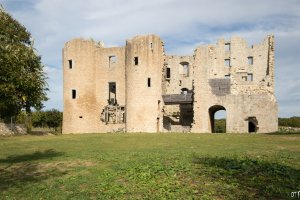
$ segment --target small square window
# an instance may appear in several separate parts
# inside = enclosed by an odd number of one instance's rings
[[[253,57],[248,57],[248,63],[249,65],[253,65]]]
[[[69,68],[70,69],[72,69],[73,65],[72,60],[68,60]]]
[[[231,50],[231,46],[230,43],[225,43],[225,51],[230,51]]]
[[[72,99],[76,99],[76,90],[74,88],[72,91]]]
[[[139,59],[138,61],[138,57],[134,57],[134,65],[138,65]]]
[[[226,59],[224,60],[224,64],[226,67],[230,67],[231,66],[230,59]]]

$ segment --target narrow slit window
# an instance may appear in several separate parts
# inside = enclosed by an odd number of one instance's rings
[[[167,67],[166,72],[166,78],[169,79],[171,78],[171,68]]]
[[[253,65],[253,57],[248,57],[248,63],[249,65]]]
[[[147,82],[148,87],[151,87],[151,78],[149,78],[148,77]]]
[[[134,57],[134,65],[138,65],[139,62],[138,57]]]
[[[230,67],[231,66],[230,59],[226,59],[224,60],[224,64],[226,67]]]
[[[249,73],[247,77],[248,82],[249,81],[253,81],[253,74],[251,73]]]
[[[74,88],[72,91],[72,99],[76,99],[76,90]]]
[[[227,52],[231,50],[231,46],[230,43],[225,43],[225,51]]]
[[[72,60],[68,60],[69,68],[70,69],[74,68],[73,67],[73,65]]]

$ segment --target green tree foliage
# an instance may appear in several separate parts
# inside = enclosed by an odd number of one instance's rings
[[[62,125],[62,112],[59,111],[55,109],[50,109],[52,110],[40,111],[36,111],[32,113],[32,123],[33,127],[43,127],[48,126],[46,127],[52,128],[56,131],[58,130],[56,129]]]
[[[46,119],[45,111],[36,111],[32,113],[32,119],[31,117],[33,127],[45,127],[47,126]]]
[[[214,127],[215,129],[215,133],[226,133],[226,120],[224,119],[215,119],[215,127]]]
[[[49,128],[53,128],[56,132],[57,130],[57,128],[61,126],[62,122],[62,113],[59,111],[55,109],[52,109],[45,112],[46,123]]]
[[[11,17],[11,15],[6,12],[0,4],[0,118],[6,118],[17,115],[23,109],[29,114],[32,108],[41,109],[43,106],[43,101],[47,100],[46,94],[47,88],[46,77],[43,71],[43,66],[41,62],[41,57],[37,55],[36,51],[33,47],[33,42],[30,34],[23,25]]]
[[[293,117],[289,118],[279,118],[278,121],[279,126],[292,127],[299,127],[300,129],[300,117]]]

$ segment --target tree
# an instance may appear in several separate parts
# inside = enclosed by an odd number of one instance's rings
[[[59,111],[55,109],[50,109],[52,110],[45,111],[45,120],[47,124],[48,127],[51,128],[53,128],[56,132],[57,130],[57,128],[61,126],[62,122],[62,113]]]
[[[43,71],[43,66],[41,62],[41,57],[37,55],[36,51],[33,46],[33,41],[30,34],[23,25],[22,25],[8,14],[0,4],[0,118],[7,118],[18,115],[22,109],[26,111],[26,113],[31,113],[31,108],[40,109],[43,107],[43,102],[47,100],[46,91],[48,90],[47,86],[45,73]]]
[[[47,125],[46,122],[46,118],[45,111],[36,111],[32,113],[32,119],[31,117],[33,127],[43,127]]]

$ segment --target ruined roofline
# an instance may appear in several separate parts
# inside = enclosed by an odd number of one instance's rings
[[[229,40],[228,39],[220,38],[216,40],[218,41],[213,44],[211,43],[196,45],[192,54],[181,55],[175,54],[168,54],[168,52],[164,50],[165,54],[165,56],[170,57],[189,57],[194,56],[197,49],[202,48],[207,48],[212,46],[216,46],[220,43],[229,43],[233,40],[240,40],[244,42],[249,48],[262,45],[267,42],[269,42],[270,39],[274,39],[274,34],[269,34],[263,38],[260,43],[251,44],[249,47],[248,41],[246,38],[235,35],[231,36]],[[105,47],[104,42],[100,40],[101,41],[96,41],[91,38],[92,39],[86,39],[81,37],[79,38],[75,38],[68,41],[64,44],[64,47],[66,47],[71,43],[79,41],[84,42],[93,42],[95,45],[95,47],[102,48],[121,48],[125,47],[128,42],[139,39],[151,37],[158,37],[162,41],[162,45],[164,46],[164,42],[163,41],[158,35],[154,34],[145,34],[141,35],[138,35],[134,36],[129,39],[127,39],[124,46],[109,46]]]

